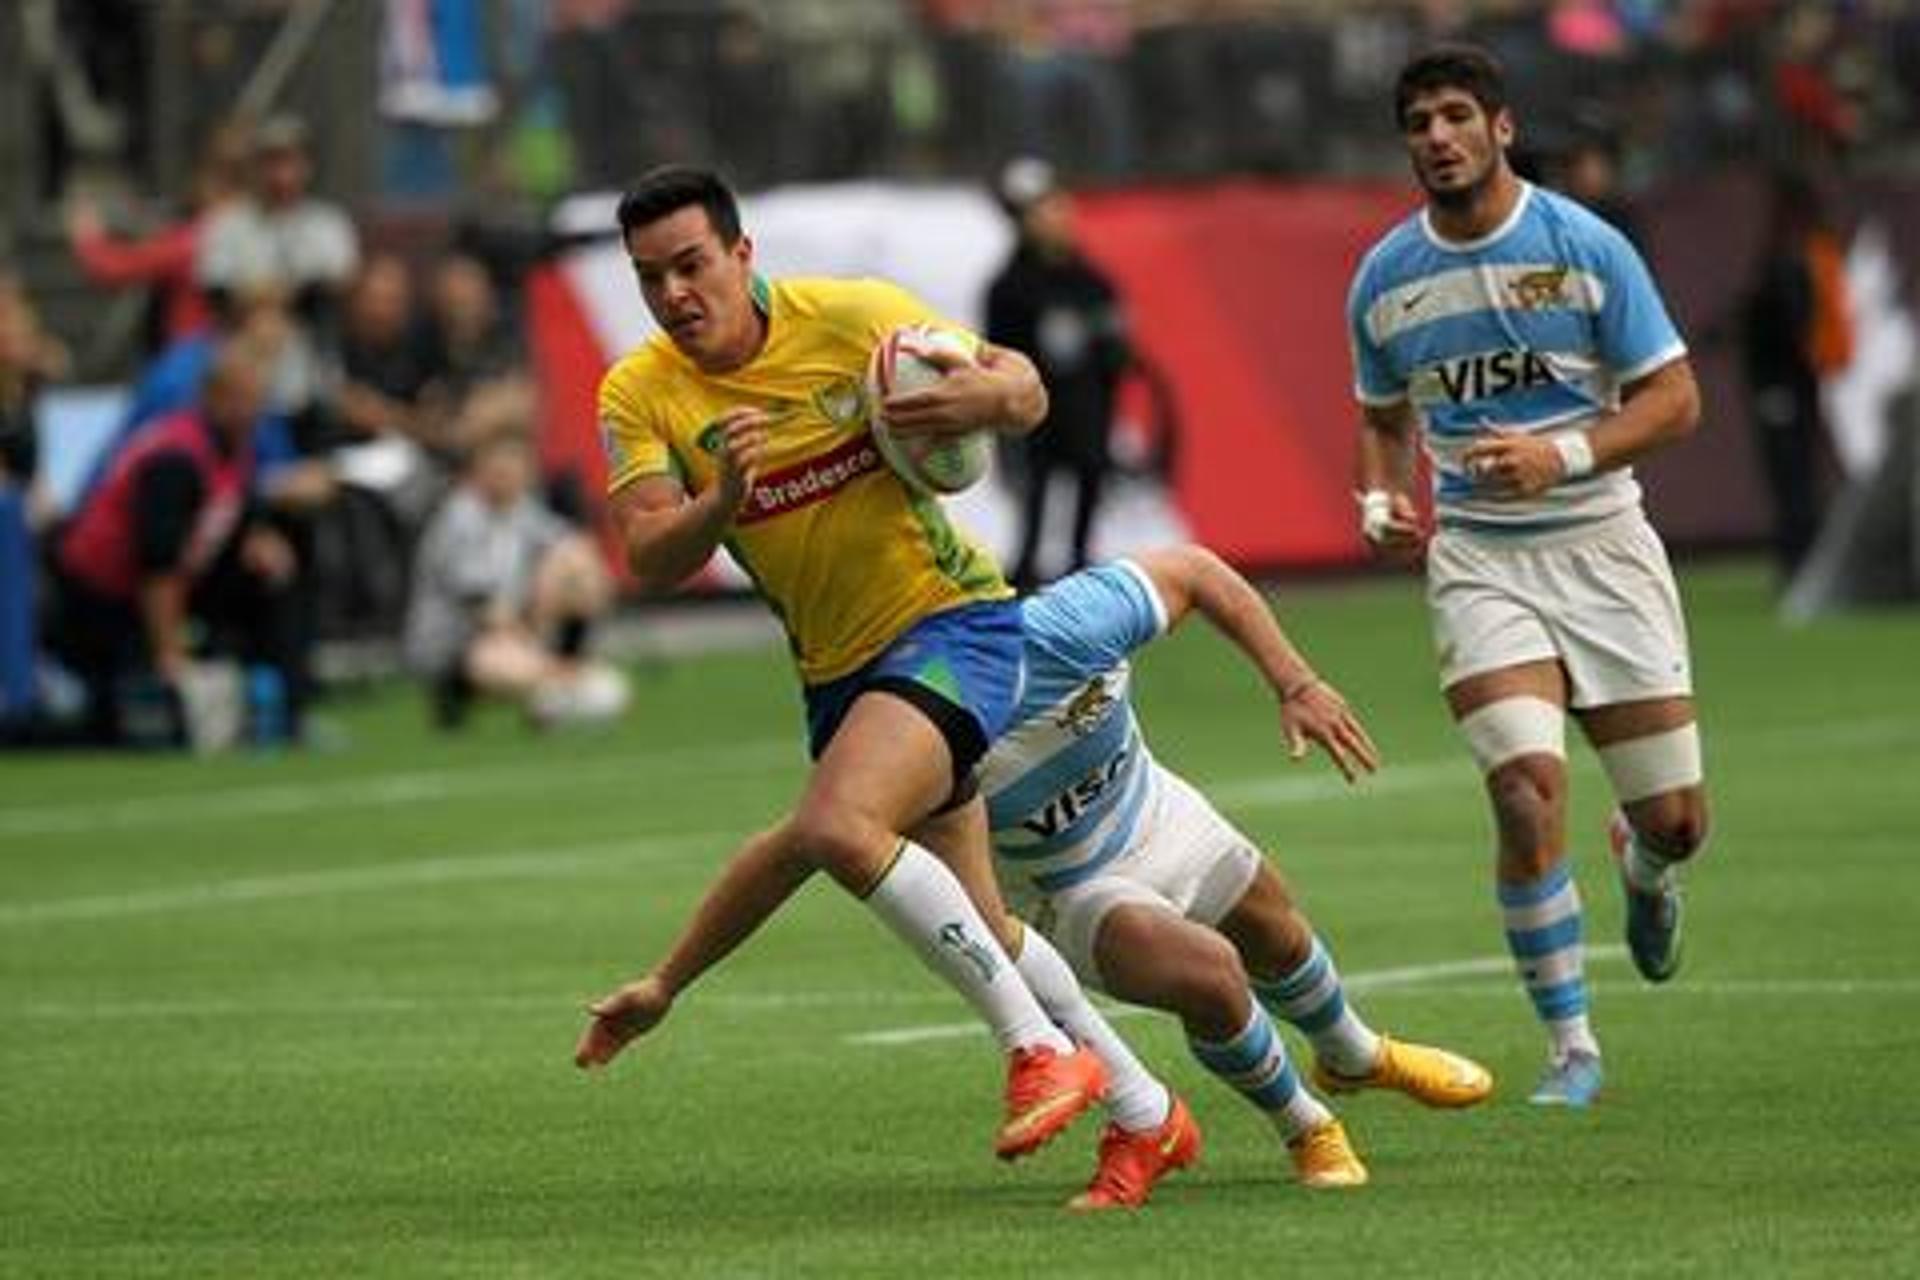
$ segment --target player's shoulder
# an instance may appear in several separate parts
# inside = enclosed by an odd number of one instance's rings
[[[905,288],[891,281],[877,277],[836,277],[814,276],[781,279],[773,284],[776,306],[785,305],[793,314],[831,322],[858,326],[880,319],[887,319],[902,311],[925,312],[927,306]]]
[[[603,414],[609,411],[636,411],[649,397],[671,385],[679,376],[679,364],[667,341],[661,335],[655,335],[626,352],[605,371],[600,381],[599,398]]]
[[[1600,257],[1631,248],[1631,243],[1620,229],[1601,215],[1572,197],[1548,188],[1532,187],[1528,216],[1544,233],[1577,249]]]
[[[1404,216],[1377,239],[1361,257],[1353,276],[1353,292],[1356,297],[1365,297],[1391,287],[1407,274],[1424,269],[1424,261],[1430,246],[1422,227],[1422,214],[1417,210]]]

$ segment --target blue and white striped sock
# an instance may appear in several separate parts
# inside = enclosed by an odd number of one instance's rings
[[[1284,1140],[1289,1140],[1328,1121],[1332,1114],[1304,1088],[1268,1013],[1256,1003],[1252,1006],[1246,1026],[1227,1043],[1216,1043],[1189,1037],[1189,1048],[1200,1063],[1260,1109],[1275,1125]]]
[[[1379,1055],[1379,1038],[1348,1005],[1338,971],[1321,940],[1315,935],[1307,958],[1295,969],[1273,982],[1253,981],[1253,991],[1262,1005],[1308,1037],[1320,1062],[1338,1074],[1359,1077],[1371,1072]]]
[[[1575,1050],[1598,1055],[1599,1049],[1589,1024],[1587,991],[1584,979],[1581,900],[1568,863],[1563,859],[1534,881],[1500,882],[1497,887],[1508,945],[1536,1012],[1548,1030],[1556,1062]]]

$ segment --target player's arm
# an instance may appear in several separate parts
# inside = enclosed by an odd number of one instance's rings
[[[1427,539],[1412,494],[1420,421],[1410,399],[1389,402],[1364,402],[1357,471],[1357,500],[1360,505],[1361,534],[1371,549],[1384,558],[1402,563],[1416,561]]]
[[[1541,434],[1498,435],[1475,443],[1462,453],[1463,462],[1479,484],[1499,496],[1534,497],[1567,480],[1626,465],[1690,434],[1699,423],[1700,399],[1690,360],[1681,355],[1622,388],[1621,408],[1579,426]]]
[[[1592,458],[1591,469],[1602,470],[1622,466],[1687,437],[1698,427],[1701,411],[1700,393],[1690,360],[1682,355],[1623,387],[1621,408],[1589,425],[1584,432]]]
[[[1045,419],[1049,403],[1046,389],[1036,367],[1026,355],[1012,348],[983,342],[973,359],[938,349],[923,354],[941,368],[943,376],[930,387],[889,397],[884,408],[888,425],[901,434],[958,435],[985,428],[1016,436],[1027,435]]]
[[[1280,704],[1283,732],[1291,759],[1303,759],[1310,743],[1318,743],[1348,780],[1378,767],[1378,751],[1340,692],[1319,676],[1291,642],[1265,600],[1249,581],[1212,551],[1194,544],[1145,552],[1131,558],[1148,577],[1164,608],[1169,629],[1196,610],[1242,651],[1260,673]]]
[[[701,493],[690,495],[678,479],[665,474],[642,476],[616,490],[609,503],[630,570],[643,588],[664,590],[673,587],[703,567],[724,538],[757,475],[766,446],[766,416],[757,410],[732,410],[720,419],[720,479]]]
[[[678,995],[757,931],[813,873],[812,865],[792,855],[784,825],[751,837],[732,858],[709,889],[666,956],[646,974],[587,1006],[592,1019],[575,1048],[575,1064],[583,1068],[607,1064],[631,1041],[650,1030],[666,1017]]]

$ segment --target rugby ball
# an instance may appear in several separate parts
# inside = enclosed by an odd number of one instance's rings
[[[970,487],[985,474],[991,457],[994,431],[983,429],[960,436],[933,437],[921,436],[895,437],[886,421],[883,406],[889,396],[933,386],[943,375],[940,366],[929,358],[930,353],[949,352],[972,362],[976,351],[973,342],[960,332],[917,323],[892,330],[873,352],[866,372],[870,428],[879,451],[893,471],[912,488],[929,495],[951,495]]]

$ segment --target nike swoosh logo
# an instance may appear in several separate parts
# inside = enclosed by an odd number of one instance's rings
[[[1403,313],[1411,312],[1416,307],[1427,297],[1430,290],[1423,289],[1417,293],[1403,299],[1401,305]]]

